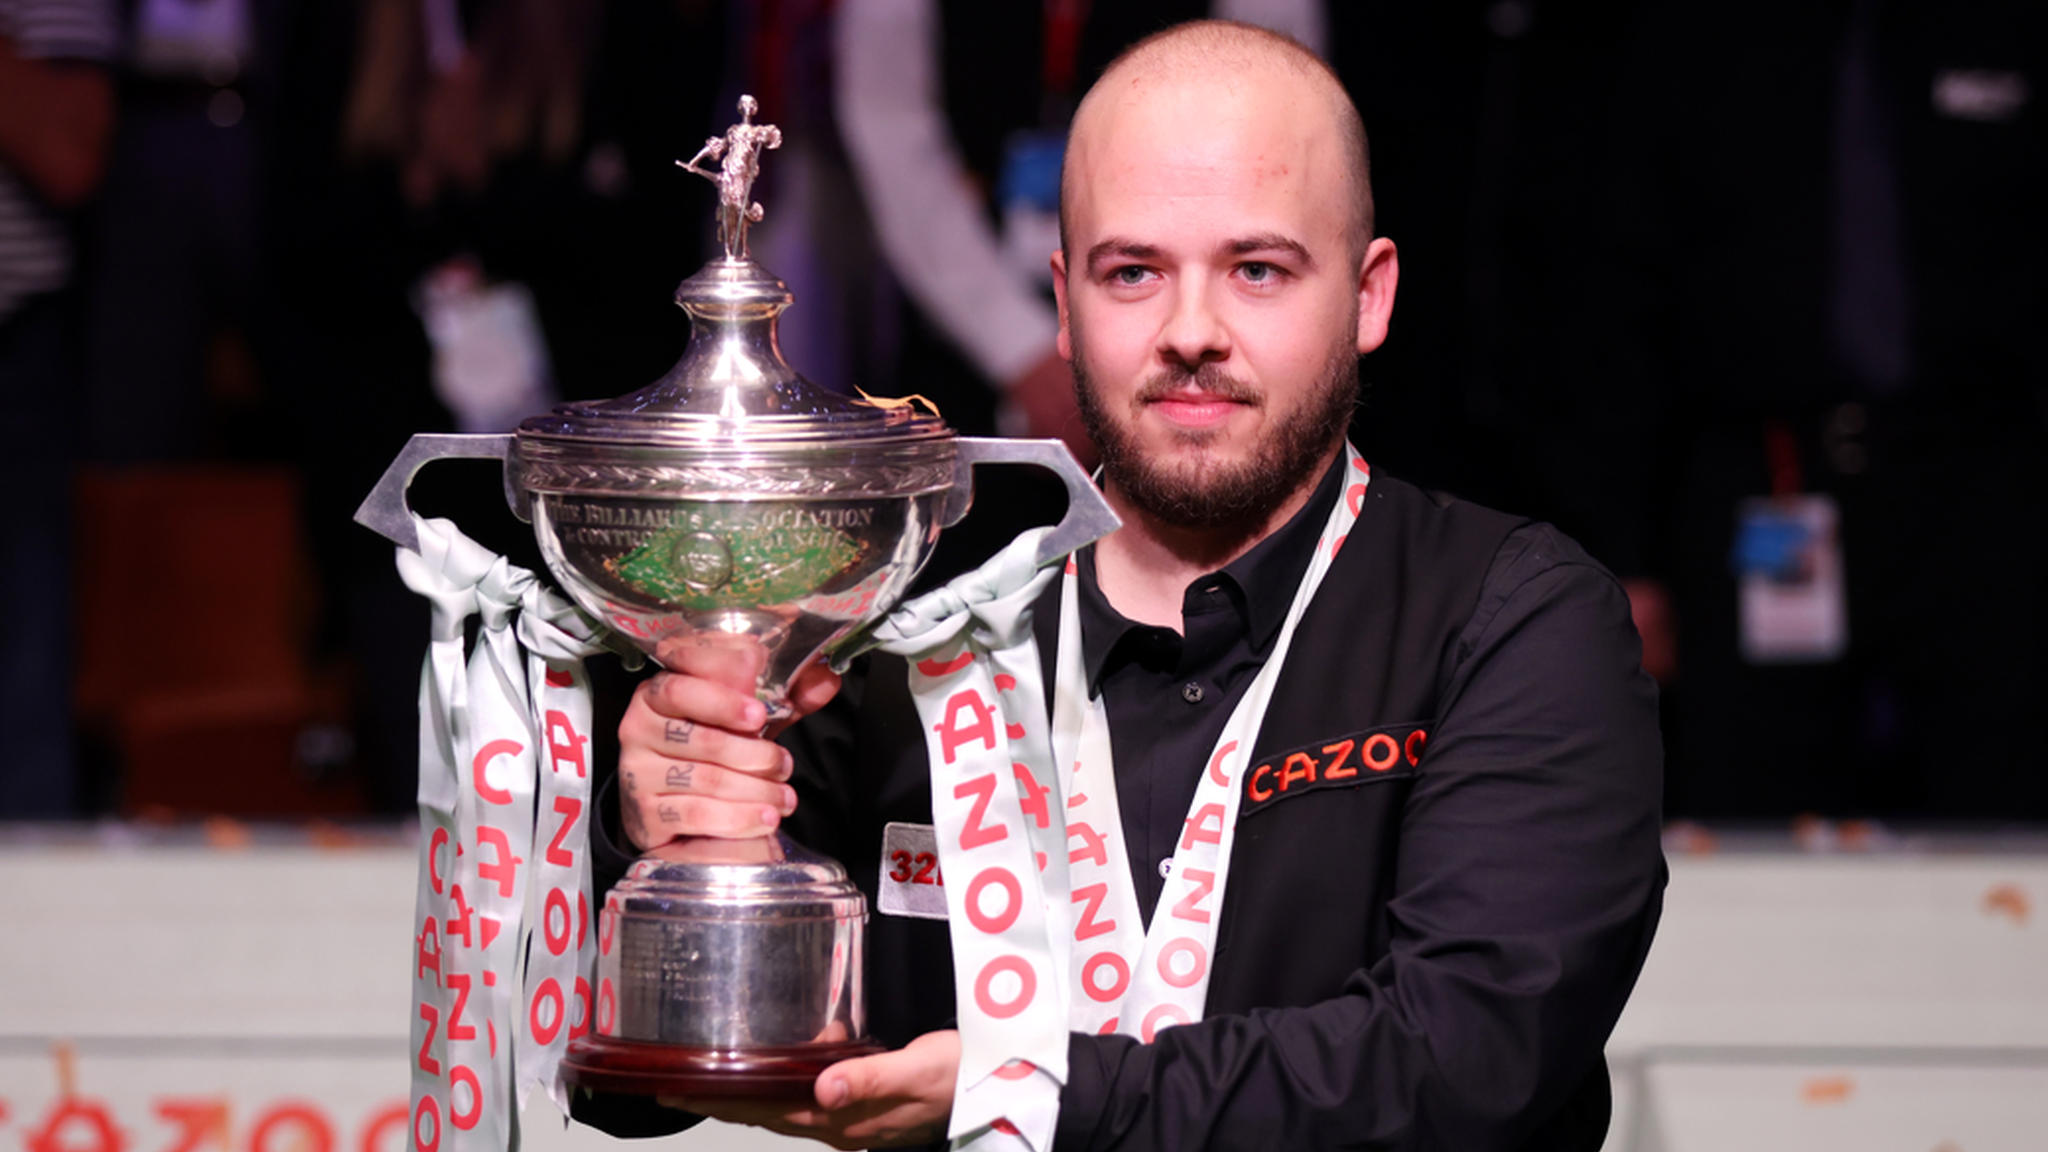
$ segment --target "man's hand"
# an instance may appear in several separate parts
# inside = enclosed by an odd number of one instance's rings
[[[790,755],[771,739],[786,723],[764,732],[766,709],[754,695],[755,682],[766,665],[767,651],[750,637],[692,636],[663,644],[656,655],[665,668],[640,686],[620,723],[620,815],[627,839],[642,851],[683,836],[710,836],[728,839],[767,836],[794,810],[797,795],[787,784],[793,765]],[[816,664],[804,668],[790,688],[798,717],[819,708],[837,692],[838,677]]]
[[[860,1149],[933,1143],[946,1137],[960,1054],[959,1033],[949,1030],[924,1034],[899,1051],[841,1062],[823,1071],[814,1087],[816,1107],[789,1108],[748,1101],[725,1099],[661,1099],[661,1103],[700,1115],[767,1128],[782,1134],[818,1140],[841,1149]]]

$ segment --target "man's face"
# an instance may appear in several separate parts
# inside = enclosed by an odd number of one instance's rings
[[[1067,249],[1054,260],[1062,323],[1060,350],[1072,360],[1086,416],[1115,491],[1169,525],[1192,528],[1250,525],[1311,481],[1340,438],[1356,398],[1356,357],[1382,341],[1393,292],[1392,247],[1379,240],[1362,257],[1354,230],[1354,208],[1338,136],[1318,92],[1286,75],[1235,76],[1212,83],[1135,83],[1116,90],[1075,131],[1066,209]]]

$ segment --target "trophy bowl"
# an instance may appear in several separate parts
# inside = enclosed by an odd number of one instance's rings
[[[845,397],[814,387],[787,367],[774,340],[775,316],[791,301],[787,289],[748,259],[717,260],[679,287],[676,300],[693,318],[693,339],[675,369],[647,388],[615,400],[567,405],[522,424],[510,447],[506,470],[550,570],[580,607],[658,659],[663,646],[689,640],[758,642],[770,656],[759,690],[773,721],[787,715],[787,680],[808,659],[893,605],[929,558],[956,482],[960,441],[936,414]]]
[[[1041,565],[1115,529],[1118,520],[1061,442],[959,438],[936,413],[906,403],[845,397],[809,384],[785,363],[776,340],[777,315],[793,301],[787,287],[746,255],[746,226],[762,213],[748,198],[759,150],[780,144],[773,126],[752,124],[752,99],[742,99],[743,122],[699,152],[724,160],[717,175],[686,165],[719,183],[724,254],[681,283],[675,300],[692,318],[692,338],[675,368],[649,386],[613,400],[564,404],[505,435],[416,435],[390,466],[355,518],[406,548],[420,546],[405,491],[420,466],[450,456],[501,458],[508,504],[533,527],[548,570],[581,609],[658,661],[680,643],[756,644],[768,655],[756,687],[772,722],[789,716],[788,682],[804,664],[887,612],[918,575],[942,530],[969,511],[976,463],[1033,463],[1060,474],[1069,494],[1065,518],[1037,544]],[[881,1049],[865,1036],[861,971],[866,899],[842,866],[778,835],[749,841],[689,839],[658,846],[635,863],[601,906],[594,1028],[571,1042],[561,1068],[566,1083],[597,1090],[659,1095],[809,1098],[816,1075],[836,1060]]]

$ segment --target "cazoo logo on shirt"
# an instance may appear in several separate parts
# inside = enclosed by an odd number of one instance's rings
[[[1292,795],[1323,789],[1352,787],[1372,780],[1415,775],[1428,740],[1427,730],[1418,723],[1411,722],[1386,726],[1336,738],[1321,740],[1270,756],[1253,767],[1244,778],[1245,791],[1240,808],[1240,819]]]

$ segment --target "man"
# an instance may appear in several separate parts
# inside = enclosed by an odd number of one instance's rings
[[[1320,61],[1291,41],[1241,25],[1200,22],[1147,39],[1108,70],[1077,111],[1063,183],[1063,250],[1053,257],[1061,336],[1105,467],[1104,492],[1125,526],[1075,558],[1071,599],[1057,586],[1036,604],[1041,654],[1082,673],[1106,711],[1120,824],[1138,909],[1182,895],[1161,876],[1238,698],[1270,691],[1248,759],[1201,1017],[1150,1037],[1072,1033],[1055,1145],[1062,1152],[1090,1148],[1315,1147],[1596,1148],[1605,1132],[1609,1088],[1599,1051],[1642,962],[1660,905],[1659,764],[1653,687],[1641,673],[1626,598],[1608,575],[1552,530],[1371,477],[1342,442],[1356,394],[1356,359],[1385,339],[1399,269],[1391,241],[1373,238],[1363,130],[1344,92]],[[795,691],[807,720],[781,746],[748,737],[764,720],[745,653],[707,646],[685,650],[639,693],[621,726],[625,833],[640,847],[677,835],[760,836],[788,817],[798,838],[844,859],[865,887],[883,821],[931,821],[924,744],[899,660],[874,658],[839,684],[813,673]],[[875,1034],[902,1050],[837,1065],[819,1077],[816,1106],[779,1114],[721,1101],[687,1101],[691,1109],[860,1148],[943,1138],[959,1059],[945,927],[881,915],[871,923],[867,978]],[[1051,653],[1071,601],[1084,651]],[[1305,581],[1321,575],[1297,624],[1285,611]],[[688,786],[664,785],[680,760]]]

